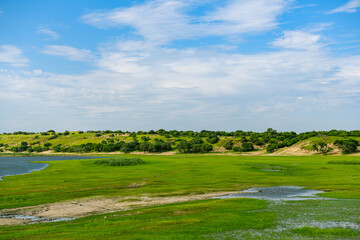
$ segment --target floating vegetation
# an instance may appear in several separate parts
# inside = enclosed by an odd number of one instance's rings
[[[117,158],[113,159],[107,159],[97,160],[93,163],[99,165],[117,166],[131,166],[135,165],[144,164],[144,161],[138,158]]]

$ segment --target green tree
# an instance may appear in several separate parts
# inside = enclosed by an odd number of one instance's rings
[[[346,139],[344,140],[337,140],[333,143],[340,149],[341,149],[344,154],[348,154],[351,153],[356,152],[359,145],[359,142],[357,140],[353,139]]]
[[[252,143],[250,142],[243,142],[241,146],[241,150],[244,152],[248,152],[254,150],[254,147]]]
[[[324,141],[322,141],[318,143],[313,145],[312,147],[315,151],[319,151],[317,152],[324,154],[322,155],[326,155],[332,150],[333,150],[332,148],[327,145]]]
[[[226,141],[224,145],[224,146],[226,150],[232,150],[234,144],[232,140],[228,141]]]
[[[271,153],[273,153],[277,148],[278,150],[278,146],[277,143],[273,143],[269,144],[266,148],[266,152]]]

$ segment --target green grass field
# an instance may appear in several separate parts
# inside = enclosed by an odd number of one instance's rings
[[[218,239],[345,239],[360,239],[360,165],[340,164],[329,164],[329,162],[360,161],[360,157],[352,156],[308,156],[302,157],[268,156],[247,157],[243,156],[220,156],[196,154],[190,155],[178,155],[166,156],[144,155],[120,155],[127,158],[141,158],[146,163],[133,166],[119,166],[97,165],[91,160],[51,161],[49,167],[43,170],[24,175],[6,177],[0,183],[0,209],[29,206],[91,196],[126,196],[135,198],[147,195],[154,196],[170,196],[221,191],[234,191],[247,189],[253,187],[291,185],[327,191],[321,195],[329,200],[315,200],[284,202],[280,203],[251,199],[213,199],[164,205],[86,217],[67,222],[45,223],[17,226],[0,226],[0,239]],[[135,188],[129,187],[133,182],[146,182],[143,186]],[[280,171],[265,171],[275,169]]]

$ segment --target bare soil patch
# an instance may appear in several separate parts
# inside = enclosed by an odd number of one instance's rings
[[[224,195],[241,193],[238,191],[236,192],[218,192],[203,194],[193,194],[182,196],[156,197],[146,196],[138,197],[108,197],[100,196],[71,200],[60,202],[27,207],[2,210],[0,211],[0,215],[24,215],[40,217],[57,218],[74,218],[92,215],[112,212],[129,210],[151,206],[167,204],[190,201],[201,200]],[[0,225],[17,225],[27,223],[23,220],[8,218],[0,218]]]
[[[21,219],[9,218],[0,218],[0,226],[4,226],[19,225],[26,223],[26,221]]]

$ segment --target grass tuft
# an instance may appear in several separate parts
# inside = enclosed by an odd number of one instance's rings
[[[360,165],[360,161],[354,160],[332,160],[334,161],[329,161],[328,164],[336,164],[351,165]]]
[[[118,158],[114,159],[111,159],[97,160],[93,163],[99,165],[118,166],[130,166],[142,164],[144,163],[144,161],[138,158]]]

